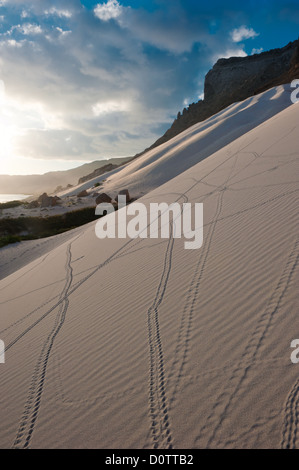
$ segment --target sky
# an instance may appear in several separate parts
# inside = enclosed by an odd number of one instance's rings
[[[299,1],[257,0],[240,1],[160,0],[26,0],[0,0],[0,174],[29,174],[68,169],[89,161],[115,157],[132,156],[148,147],[168,129],[179,111],[202,98],[205,75],[219,57],[244,56],[282,46],[298,38],[299,14]]]

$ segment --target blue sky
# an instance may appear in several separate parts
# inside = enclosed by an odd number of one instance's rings
[[[242,56],[286,45],[298,37],[299,15],[299,1],[255,0],[244,2],[237,1],[159,0],[106,0],[101,2],[90,0],[0,0],[0,172],[13,174],[40,173],[55,169],[66,169],[88,161],[116,156],[129,156],[141,151],[162,135],[169,126],[179,110],[202,97],[205,75],[219,57]]]

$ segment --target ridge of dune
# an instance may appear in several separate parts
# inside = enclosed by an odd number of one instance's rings
[[[291,89],[289,84],[278,86],[240,102],[234,103],[218,113],[182,132],[168,141],[149,151],[120,168],[106,173],[83,184],[59,194],[61,196],[72,196],[83,190],[88,190],[96,183],[102,183],[101,190],[115,197],[119,189],[128,188],[133,197],[139,197],[158,187],[199,162],[203,160],[234,140],[288,107],[292,104],[290,97]]]
[[[0,337],[6,345],[5,364],[1,365],[0,391],[2,412],[0,447],[29,448],[240,448],[287,448],[299,446],[298,425],[296,415],[298,403],[298,367],[290,362],[290,341],[299,336],[298,321],[298,154],[299,106],[286,104],[287,88],[279,88],[230,107],[201,125],[225,130],[225,119],[235,115],[243,132],[217,150],[188,169],[179,168],[179,174],[150,192],[139,200],[148,206],[151,202],[202,202],[204,206],[204,240],[200,250],[185,250],[182,239],[96,239],[94,223],[79,228],[74,236],[33,262],[0,281],[1,303]],[[201,140],[195,140],[200,124],[179,136],[162,148],[154,150],[122,169],[126,174],[120,182],[133,191],[142,180],[138,173],[155,165],[155,156],[167,148],[170,155],[159,156],[160,171],[171,170],[174,159],[180,153],[181,159],[194,137],[194,155],[199,156]],[[254,128],[240,109],[253,109],[266,95],[262,123]],[[265,109],[281,101],[276,112]],[[258,117],[253,111],[252,121]]]

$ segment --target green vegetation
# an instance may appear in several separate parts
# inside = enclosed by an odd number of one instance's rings
[[[9,244],[10,244],[22,241],[21,240],[21,237],[12,235],[7,235],[9,236],[0,237],[0,248]]]
[[[49,216],[44,218],[40,217],[30,217],[8,218],[0,219],[0,247],[12,243],[23,240],[42,238],[58,234],[72,229],[90,222],[97,219],[94,208],[84,208],[82,209],[66,213],[62,215]]]
[[[23,204],[24,204],[24,202],[16,200],[7,202],[3,203],[0,203],[0,210],[3,209],[9,209],[17,207]]]

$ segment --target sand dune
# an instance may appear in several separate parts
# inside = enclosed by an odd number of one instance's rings
[[[36,259],[46,255],[52,250],[68,240],[74,237],[75,234],[80,232],[82,229],[81,227],[53,236],[37,240],[28,240],[7,245],[0,250],[0,279],[2,279],[30,263]]]
[[[290,362],[290,342],[299,336],[298,313],[298,160],[299,106],[293,104],[241,136],[184,172],[149,193],[140,200],[148,205],[152,202],[204,202],[204,242],[200,250],[184,250],[184,239],[96,239],[94,223],[81,227],[70,239],[0,281],[1,305],[0,337],[6,344],[6,364],[0,364],[1,419],[0,424],[0,446],[21,448],[270,448],[299,446],[297,411],[299,397],[298,366]],[[184,155],[184,138],[194,139],[194,160],[202,150],[196,131],[194,127],[167,145],[176,160]],[[163,153],[161,171],[168,167],[165,147],[151,151]],[[264,107],[277,106],[273,90],[272,99],[264,102]],[[227,115],[236,112],[244,103],[226,110]],[[201,123],[202,129],[218,123]]]
[[[291,105],[290,95],[291,91],[290,85],[282,85],[232,105],[208,119],[193,126],[164,144],[147,152],[137,159],[124,166],[76,187],[59,195],[75,195],[82,190],[87,190],[96,183],[104,181],[101,189],[113,197],[120,189],[128,188],[133,197],[139,197],[158,187],[214,153],[234,140]]]

